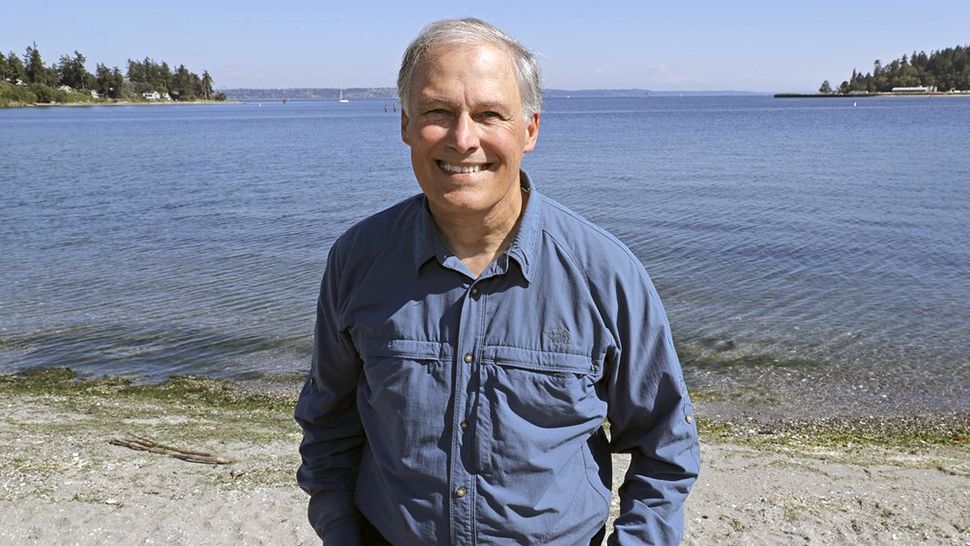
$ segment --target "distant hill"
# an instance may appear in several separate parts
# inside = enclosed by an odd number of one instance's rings
[[[397,89],[392,87],[376,87],[374,88],[287,88],[266,89],[232,88],[221,90],[228,99],[238,101],[305,100],[337,100],[340,96],[352,100],[380,99],[397,101]],[[727,90],[703,91],[654,91],[643,89],[584,89],[578,90],[556,89],[543,89],[543,98],[633,98],[649,96],[719,96],[758,95],[762,93]]]
[[[221,89],[228,99],[238,101],[266,101],[287,99],[292,100],[337,100],[341,95],[345,98],[352,100],[377,99],[396,100],[396,88],[386,87],[379,87],[375,88],[273,88],[265,89],[237,88]]]

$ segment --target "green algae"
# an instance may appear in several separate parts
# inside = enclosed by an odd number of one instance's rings
[[[176,406],[183,409],[201,406],[226,410],[275,412],[292,411],[294,401],[281,396],[245,392],[231,381],[191,376],[175,376],[162,383],[137,384],[127,377],[108,377],[81,379],[71,368],[42,368],[14,374],[0,375],[0,393],[26,395],[41,395],[77,398],[88,396],[99,397],[111,397],[121,401],[153,403]]]

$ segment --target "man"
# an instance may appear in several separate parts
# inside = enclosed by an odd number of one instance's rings
[[[401,131],[422,193],[360,222],[338,239],[331,250],[318,302],[312,368],[295,412],[304,432],[299,483],[311,495],[308,518],[325,544],[521,544],[568,545],[601,543],[610,508],[611,452],[631,453],[633,459],[620,492],[620,512],[609,544],[672,544],[679,541],[683,524],[682,506],[699,468],[699,449],[691,407],[660,300],[639,261],[616,239],[538,192],[520,166],[523,155],[536,147],[540,121],[539,75],[534,57],[510,37],[480,20],[468,19],[429,24],[405,53],[398,82],[402,108]]]

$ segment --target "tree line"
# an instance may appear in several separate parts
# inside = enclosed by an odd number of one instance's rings
[[[936,87],[938,91],[970,90],[970,46],[958,46],[933,52],[928,55],[925,51],[915,52],[884,65],[879,59],[874,61],[873,70],[864,74],[854,69],[850,78],[842,82],[837,91],[843,94],[854,92],[889,92],[895,87]],[[820,93],[836,93],[827,79],[819,88]]]
[[[173,70],[167,62],[159,63],[147,57],[141,61],[128,59],[126,75],[116,67],[110,68],[97,62],[94,75],[86,69],[86,56],[77,51],[70,55],[61,55],[57,62],[47,66],[35,42],[20,56],[12,51],[5,55],[0,52],[0,104],[9,103],[87,102],[93,99],[92,91],[96,92],[98,98],[117,100],[144,100],[143,93],[156,92],[175,101],[208,100],[225,100],[225,94],[213,91],[213,77],[205,70],[201,76],[190,71],[182,64]]]

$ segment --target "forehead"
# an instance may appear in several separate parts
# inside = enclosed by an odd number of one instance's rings
[[[517,80],[511,55],[504,49],[484,42],[483,44],[440,44],[429,49],[415,69],[412,85],[412,93],[418,98],[454,93],[491,95],[491,100],[519,100]]]

